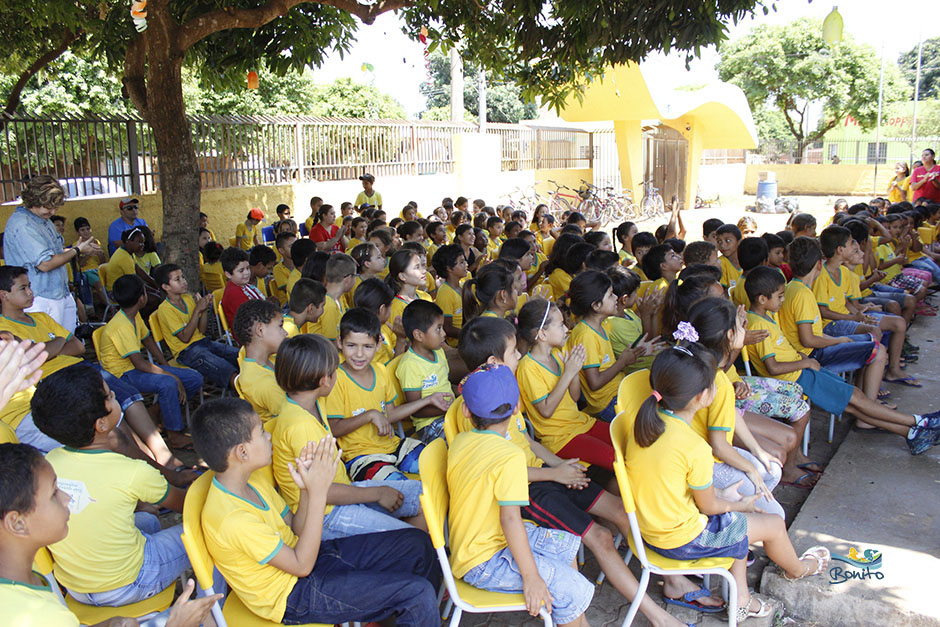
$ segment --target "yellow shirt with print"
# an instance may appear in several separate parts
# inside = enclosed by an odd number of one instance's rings
[[[729,295],[732,301],[736,307],[743,305],[746,309],[750,307],[750,301],[745,289],[745,280],[738,280],[734,287],[730,288]],[[741,279],[744,279],[743,274]]]
[[[115,376],[119,377],[134,368],[129,355],[142,352],[142,340],[149,336],[150,332],[145,325],[139,313],[135,314],[133,322],[122,309],[111,319],[102,331],[99,350],[100,363],[103,368]]]
[[[287,463],[292,463],[309,441],[318,442],[323,438],[332,435],[326,415],[323,399],[318,399],[317,405],[322,421],[287,396],[277,416],[274,417],[274,428],[272,434],[273,462],[274,477],[280,494],[294,512],[297,508],[300,494],[299,489],[291,477],[287,468]],[[344,464],[338,464],[334,477],[333,482],[349,485],[350,483]],[[333,505],[326,505],[325,514],[329,514],[333,510]]]
[[[637,519],[644,540],[659,548],[670,549],[685,545],[697,537],[704,530],[707,518],[695,504],[693,491],[706,489],[712,484],[713,458],[708,443],[680,418],[668,412],[660,411],[659,416],[664,423],[664,431],[650,447],[641,447],[635,442],[633,424],[626,429],[627,439],[625,454],[626,469],[636,504]],[[628,418],[632,424],[636,417],[625,414],[618,419]]]
[[[161,264],[161,261],[156,252],[149,252],[142,255],[135,255],[134,257],[136,265],[142,269],[149,275],[153,268]]]
[[[436,297],[436,303],[442,310],[445,318],[450,318],[453,325],[458,331],[462,328],[463,323],[462,304],[462,298],[461,293],[444,281],[438,290]],[[458,342],[457,338],[447,337],[447,344],[456,348]]]
[[[615,359],[613,350],[608,336],[605,329],[596,330],[582,320],[572,330],[566,345],[569,350],[577,344],[582,344],[586,350],[587,358],[579,374],[582,392],[587,402],[585,410],[588,414],[595,415],[605,409],[616,396],[619,385],[623,377],[623,373],[618,373],[607,383],[597,390],[590,390],[584,371],[591,368],[597,368],[599,372],[606,370],[613,366]]]
[[[106,289],[110,292],[113,288],[113,285],[117,278],[126,275],[135,275],[137,266],[134,256],[123,248],[118,248],[112,256],[108,264]]]
[[[562,365],[554,353],[552,357],[553,367],[548,368],[527,354],[519,363],[516,373],[524,408],[541,443],[553,453],[557,453],[576,436],[588,432],[594,425],[597,420],[579,410],[567,389],[552,416],[545,417],[538,411],[536,404],[546,399],[556,387],[563,370]]]
[[[801,369],[775,376],[770,374],[764,361],[773,356],[777,362],[786,363],[798,361],[803,358],[786,338],[783,334],[778,323],[765,315],[759,315],[749,311],[747,315],[747,328],[751,330],[768,330],[769,336],[757,344],[747,346],[750,359],[760,376],[776,378],[782,380],[794,382],[800,377]]]
[[[285,545],[294,549],[298,539],[285,519],[289,510],[285,502],[272,487],[261,481],[247,484],[261,502],[261,507],[228,491],[217,479],[213,478],[202,512],[201,522],[207,548],[220,573],[241,601],[253,614],[275,623],[281,623],[285,611],[287,598],[297,582],[297,577],[271,565],[271,561]]]
[[[30,340],[37,343],[49,341],[59,337],[69,340],[74,336],[47,314],[40,312],[24,313],[31,323],[25,323],[0,315],[0,331],[7,331],[23,340]],[[41,369],[43,378],[59,370],[82,361],[80,357],[60,354],[43,362]]]
[[[372,386],[368,388],[363,387],[350,376],[342,363],[339,368],[336,382],[332,390],[325,400],[325,404],[328,420],[349,419],[359,415],[370,409],[385,413],[388,406],[393,405],[397,395],[385,367],[380,364],[370,364],[373,380]],[[342,459],[347,462],[360,455],[387,454],[394,453],[401,441],[397,436],[380,436],[375,425],[370,421],[349,433],[338,438],[338,443],[343,452]]]
[[[403,315],[403,311],[411,301],[407,301],[399,295],[396,295],[393,299],[390,308],[390,313],[388,321],[386,324],[391,331],[395,320]],[[416,298],[430,302],[434,302],[429,294],[421,290],[416,290]],[[393,332],[391,337],[395,337]],[[396,346],[398,340],[396,336]]]
[[[834,312],[847,315],[846,298],[849,286],[847,276],[850,272],[841,265],[838,269],[838,278],[833,276],[824,264],[822,270],[814,282],[812,289],[818,305],[827,307]]]
[[[292,268],[288,268],[282,262],[276,264],[272,271],[273,279],[269,284],[269,289],[278,299],[279,304],[283,307],[287,304],[289,295],[288,288],[288,281]]]
[[[692,430],[708,443],[708,432],[715,431],[723,432],[729,445],[732,445],[736,418],[735,393],[732,382],[724,371],[718,368],[714,381],[716,389],[716,393],[713,401],[710,405],[699,410],[694,415],[690,426]],[[721,462],[720,458],[714,457],[715,462]]]
[[[572,278],[569,274],[560,268],[556,268],[549,275],[548,281],[551,291],[552,300],[558,302],[569,289]]]
[[[447,480],[450,496],[449,521],[452,571],[456,577],[461,577],[474,567],[485,562],[498,552],[508,546],[500,522],[500,506],[525,506],[529,504],[527,475],[524,452],[495,431],[481,431],[476,429],[458,434],[450,444],[447,462]]]
[[[855,289],[859,290],[860,297],[866,297],[874,295],[869,286],[861,291],[860,284],[865,277],[863,264],[857,264],[849,268],[854,278],[852,278],[852,283],[853,287],[849,290]],[[853,299],[859,297],[852,297]]]
[[[64,447],[51,450],[46,457],[56,473],[58,487],[71,497],[68,536],[49,547],[55,562],[54,570],[57,581],[72,591],[87,593],[110,591],[135,582],[143,563],[145,538],[134,524],[134,513],[139,502],[159,504],[169,494],[170,486],[160,472],[142,460],[135,460],[107,450],[81,450]]]
[[[884,262],[897,256],[893,245],[889,244],[883,244],[876,247],[875,254],[879,262]],[[882,281],[886,283],[899,274],[900,274],[903,268],[903,264],[898,263],[882,270],[886,275]]]
[[[273,368],[266,364],[262,364],[253,359],[243,358],[239,360],[239,373],[238,384],[242,398],[250,403],[264,425],[269,429],[269,422],[280,410],[286,400],[286,396],[282,389],[278,386]]]
[[[783,305],[777,315],[778,324],[781,331],[793,348],[804,354],[809,355],[813,349],[803,346],[799,339],[798,324],[812,324],[812,334],[822,338],[824,326],[814,292],[799,279],[792,279],[785,288]]]
[[[205,337],[196,326],[189,341],[184,342],[177,336],[190,321],[195,310],[195,303],[193,297],[188,294],[182,295],[183,309],[177,307],[168,298],[163,301],[155,312],[165,335],[164,340],[174,357],[178,357],[180,353],[194,343],[199,341]]]
[[[250,250],[255,244],[255,237],[260,241],[260,236],[259,232],[260,224],[255,225],[249,229],[247,225],[243,222],[236,225],[235,237],[236,241],[235,246],[246,251]]]
[[[358,207],[364,204],[368,204],[377,207],[383,206],[382,195],[373,189],[373,194],[370,196],[365,193],[365,191],[360,192],[357,196],[354,204]]]
[[[421,391],[421,398],[425,398],[437,392],[452,394],[452,389],[449,379],[449,366],[443,349],[434,350],[434,361],[429,360],[409,348],[398,364],[396,375],[402,387],[403,392]],[[428,417],[415,417],[411,420],[416,430],[420,430],[444,414]]]
[[[726,288],[734,287],[741,278],[741,270],[735,266],[730,259],[722,255],[718,258],[721,266],[722,274],[719,282]]]
[[[0,578],[0,605],[3,609],[4,624],[12,626],[79,627],[80,623],[75,615],[70,612],[66,606],[62,604],[40,574],[33,571],[35,576],[42,581],[42,585],[34,585]]]
[[[516,412],[511,417],[508,429],[509,440],[524,451],[527,467],[540,468],[545,464],[532,450],[528,437],[528,432],[521,412]],[[447,410],[444,421],[444,434],[447,442],[453,442],[457,435],[466,431],[471,431],[475,428],[471,419],[464,415],[463,410],[464,402],[462,396],[458,396]]]

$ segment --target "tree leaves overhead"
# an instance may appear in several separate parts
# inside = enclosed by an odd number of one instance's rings
[[[877,121],[880,62],[877,52],[870,45],[857,43],[847,34],[839,44],[830,46],[822,40],[821,22],[810,19],[801,19],[789,24],[775,26],[759,25],[742,38],[719,46],[721,58],[717,67],[721,80],[737,84],[745,93],[753,110],[771,107],[782,113],[792,136],[801,141],[815,141],[847,115],[852,115],[863,127],[871,128]],[[884,102],[891,102],[908,97],[909,92],[895,66],[889,62],[885,65]],[[807,128],[811,114],[809,103],[822,103],[823,117],[817,128]]]
[[[924,99],[940,97],[940,37],[924,40],[921,57],[921,72],[919,96]],[[910,50],[900,55],[898,63],[905,78],[913,89],[915,84],[918,53],[918,45],[915,44]]]

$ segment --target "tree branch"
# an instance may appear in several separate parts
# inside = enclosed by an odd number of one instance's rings
[[[241,9],[229,7],[210,12],[188,21],[180,26],[179,50],[184,53],[202,39],[219,31],[236,28],[254,29],[288,13],[293,7],[312,0],[269,0],[265,5],[254,9]],[[371,24],[378,15],[411,5],[412,0],[379,0],[373,4],[361,4],[355,0],[314,0],[314,3],[332,6],[356,16],[366,24]]]
[[[809,135],[806,140],[808,142],[813,142],[824,136],[827,131],[835,127],[843,116],[837,116],[839,117],[834,117],[828,122],[815,132]]]
[[[146,82],[146,57],[143,39],[145,34],[139,34],[132,39],[125,53],[124,73],[122,83],[127,96],[131,99],[140,114],[146,118],[148,111],[148,102]]]
[[[81,36],[81,32],[74,33],[67,28],[59,45],[43,54],[30,65],[20,76],[12,88],[3,111],[4,116],[0,116],[4,120],[13,114],[19,105],[22,92],[31,78],[43,68],[60,56]],[[0,122],[1,126],[6,122]]]

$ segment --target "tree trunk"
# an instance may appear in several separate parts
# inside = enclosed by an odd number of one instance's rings
[[[198,267],[198,234],[201,182],[200,172],[183,100],[181,74],[183,55],[177,48],[178,27],[171,15],[163,11],[151,11],[148,21],[147,44],[147,104],[145,116],[151,127],[156,145],[159,168],[159,186],[162,192],[164,261],[179,265],[192,289],[198,288],[200,281]]]

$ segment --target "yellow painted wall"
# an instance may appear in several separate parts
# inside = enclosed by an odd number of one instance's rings
[[[547,182],[551,180],[576,190],[582,186],[582,179],[593,183],[593,170],[589,168],[584,169],[541,169],[535,170],[536,190],[539,195],[546,197],[550,197],[556,187]],[[572,193],[563,190],[563,193]],[[574,202],[570,198],[569,202]]]
[[[782,165],[760,164],[748,164],[746,170],[744,194],[756,194],[759,171],[775,171],[779,195],[806,195],[821,194],[854,195],[886,194],[889,180],[894,174],[892,164],[881,164],[878,168],[877,188],[873,190],[874,165],[790,164]]]

